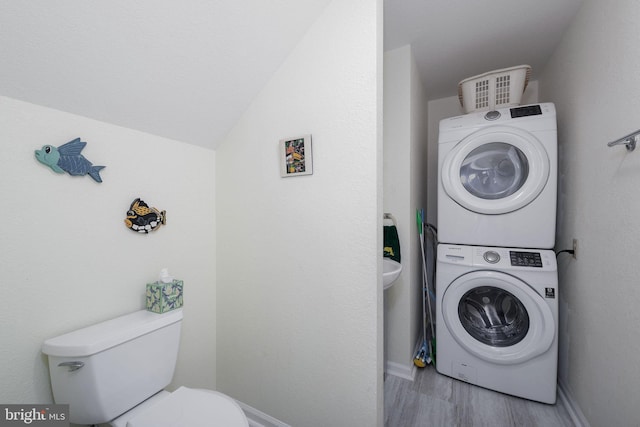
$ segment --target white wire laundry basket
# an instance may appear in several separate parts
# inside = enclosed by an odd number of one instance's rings
[[[498,107],[504,107],[520,105],[522,95],[528,84],[532,68],[528,65],[521,65],[513,67],[491,71],[462,80],[458,86],[458,96],[465,113],[477,111],[485,111],[494,109]]]

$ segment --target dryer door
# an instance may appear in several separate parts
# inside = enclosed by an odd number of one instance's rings
[[[524,362],[547,351],[552,344],[556,328],[551,310],[543,298],[525,282],[511,275],[494,271],[473,271],[459,277],[446,288],[442,300],[442,312],[446,327],[457,342],[470,353],[489,362],[501,364],[515,364]]]
[[[532,202],[543,190],[547,182],[550,171],[549,157],[544,147],[534,135],[520,129],[504,126],[492,126],[471,134],[459,142],[445,157],[442,169],[442,184],[449,197],[468,210],[483,214],[503,214],[517,210]]]

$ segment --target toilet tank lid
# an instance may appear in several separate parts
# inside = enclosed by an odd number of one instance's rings
[[[42,352],[50,356],[69,357],[84,357],[92,355],[182,320],[183,316],[182,309],[177,309],[162,314],[158,314],[143,310],[102,322],[46,340],[42,346]]]

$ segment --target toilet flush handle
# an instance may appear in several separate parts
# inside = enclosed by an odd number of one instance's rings
[[[58,364],[58,366],[63,367],[67,367],[69,368],[69,372],[72,372],[78,370],[84,366],[84,362],[78,361],[69,361],[67,362],[63,362]]]

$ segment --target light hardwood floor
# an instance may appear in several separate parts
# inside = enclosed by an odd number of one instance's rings
[[[496,392],[472,385],[438,374],[432,365],[418,370],[415,381],[411,381],[389,375],[385,376],[384,394],[385,402],[385,427],[474,427],[478,426],[497,427],[575,427],[562,403],[551,405],[530,401]]]

